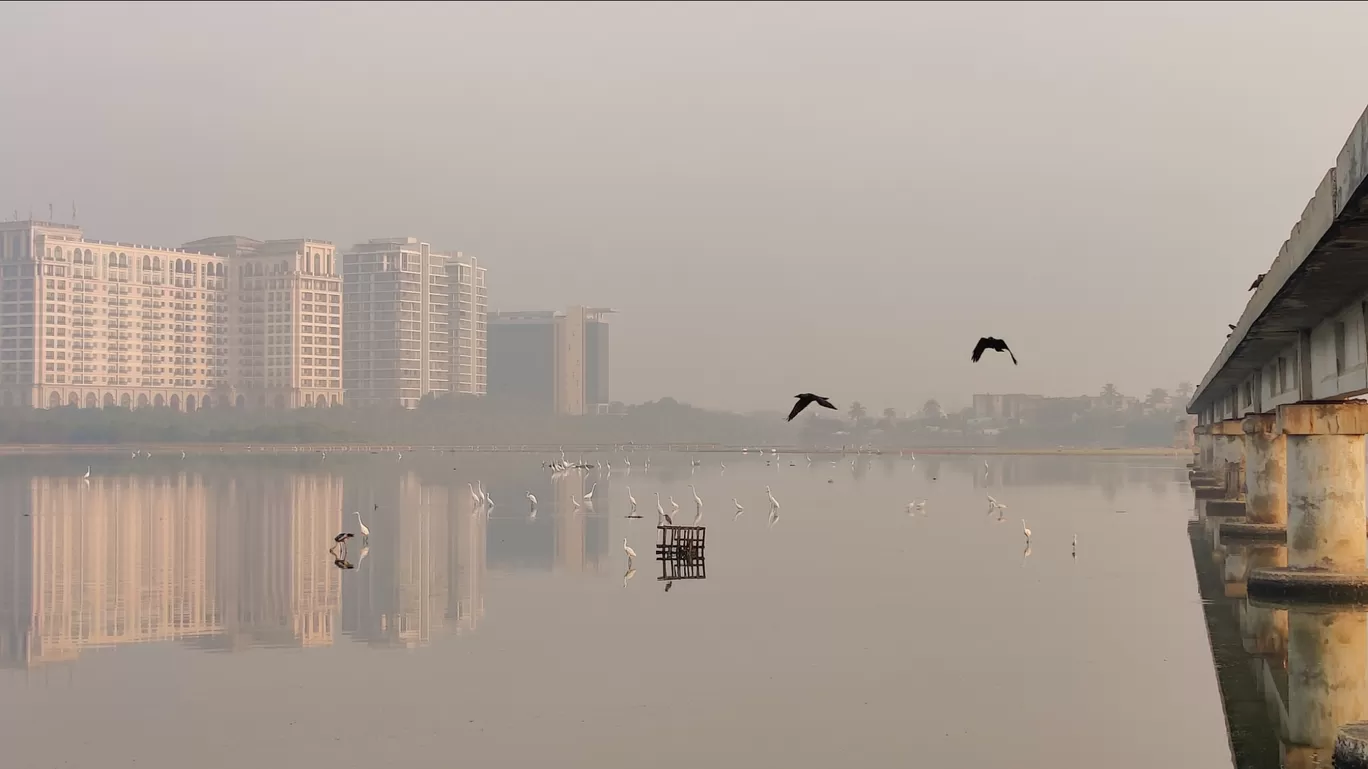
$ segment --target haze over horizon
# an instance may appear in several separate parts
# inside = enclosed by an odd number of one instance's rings
[[[370,238],[407,234],[479,257],[489,270],[490,310],[613,306],[613,399],[633,402],[668,396],[709,408],[785,410],[799,391],[910,412],[930,397],[958,407],[974,392],[1095,393],[1106,381],[1133,395],[1202,377],[1249,297],[1244,288],[1269,265],[1368,100],[1362,38],[1368,6],[1320,4],[547,4],[8,4],[1,8],[4,122],[0,122],[0,213],[68,221],[73,200],[88,237],[171,246],[211,235],[326,238],[345,248]],[[1003,336],[1022,362],[1014,368],[1004,354],[969,363],[975,339]]]

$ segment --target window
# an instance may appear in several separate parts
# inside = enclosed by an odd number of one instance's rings
[[[1343,374],[1346,367],[1346,326],[1344,322],[1336,322],[1334,325],[1334,343],[1336,374],[1338,376]]]

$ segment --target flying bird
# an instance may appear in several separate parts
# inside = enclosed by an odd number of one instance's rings
[[[810,393],[803,393],[794,396],[797,400],[793,408],[786,421],[791,421],[810,404],[815,402],[820,406],[834,410],[838,409],[825,397]]]
[[[1014,355],[1004,340],[992,337],[985,337],[979,339],[973,351],[971,358],[972,362],[978,362],[981,356],[984,351],[990,349],[997,352],[1007,352],[1016,366],[1017,362]]]

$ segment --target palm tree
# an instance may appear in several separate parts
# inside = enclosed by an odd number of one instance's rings
[[[867,414],[867,409],[858,401],[854,401],[849,408],[849,416],[852,421],[858,423],[864,419]]]
[[[1120,393],[1113,383],[1106,383],[1102,389],[1101,393],[1101,397],[1105,399],[1112,400],[1120,398]]]
[[[1150,391],[1145,402],[1146,406],[1152,409],[1156,409],[1167,404],[1169,397],[1167,391],[1162,388],[1155,388]]]
[[[927,420],[938,420],[944,417],[944,410],[936,399],[930,399],[924,403],[921,412],[921,416]]]
[[[882,413],[882,419],[890,423],[894,422],[897,418],[897,414],[896,409],[890,407],[884,409]]]

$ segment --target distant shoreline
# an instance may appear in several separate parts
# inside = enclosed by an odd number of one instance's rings
[[[489,444],[458,446],[444,446],[393,444],[323,444],[159,443],[145,444],[0,444],[0,456],[71,454],[114,454],[140,452],[162,453],[183,451],[196,453],[271,454],[321,453],[354,454],[406,451],[430,453],[436,451],[459,453],[542,453],[564,451],[574,453],[611,451],[624,444],[581,444],[545,445],[523,444]],[[866,452],[866,456],[905,456],[915,454],[930,456],[977,455],[1038,456],[1050,455],[1073,456],[1109,456],[1190,457],[1193,450],[1156,447],[1072,448],[919,447],[883,450],[878,454]],[[634,451],[705,453],[770,453],[775,450],[782,454],[842,455],[840,450],[818,450],[784,446],[746,447],[704,443],[676,444],[634,444]]]

